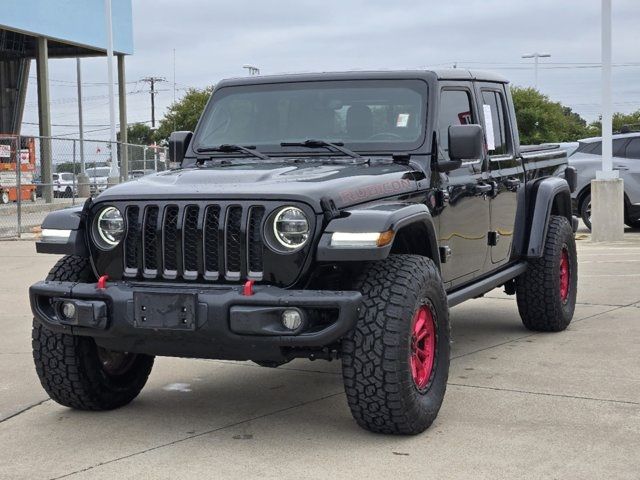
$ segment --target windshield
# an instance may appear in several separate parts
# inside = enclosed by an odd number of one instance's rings
[[[216,91],[206,110],[194,140],[195,151],[227,144],[255,146],[259,151],[272,153],[310,151],[303,147],[280,147],[281,142],[291,143],[314,139],[332,142],[343,142],[349,149],[357,151],[392,151],[416,149],[422,144],[425,130],[427,91],[426,83],[418,80],[364,80],[360,81],[323,81],[224,87]]]
[[[87,175],[91,177],[108,177],[110,172],[110,168],[108,167],[101,167],[99,168],[91,168],[86,170]]]

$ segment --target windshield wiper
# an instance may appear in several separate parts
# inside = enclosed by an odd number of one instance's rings
[[[301,142],[281,142],[280,145],[282,147],[295,147],[297,146],[311,148],[325,148],[332,149],[339,152],[356,159],[362,160],[362,157],[357,153],[345,148],[343,142],[336,142],[334,143],[322,140],[311,139]]]
[[[199,153],[222,152],[223,153],[242,152],[264,160],[269,159],[270,157],[256,150],[256,147],[251,145],[249,146],[244,146],[233,144],[223,144],[216,147],[206,147],[197,149],[196,152]]]

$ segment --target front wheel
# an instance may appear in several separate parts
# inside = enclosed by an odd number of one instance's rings
[[[413,255],[392,255],[388,259],[370,264],[359,278],[358,289],[364,294],[357,325],[342,343],[342,366],[345,389],[352,415],[360,426],[372,432],[394,434],[418,434],[428,428],[436,418],[445,394],[450,358],[450,331],[447,300],[439,272],[433,261],[427,258]]]
[[[543,254],[540,258],[530,260],[526,272],[516,278],[516,293],[518,309],[525,328],[536,331],[556,332],[566,329],[572,320],[576,303],[578,266],[575,239],[571,226],[567,218],[560,216],[550,216]]]
[[[32,342],[33,356],[38,376],[44,389],[53,400],[65,406],[82,410],[109,410],[123,406],[131,402],[139,393],[145,384],[153,366],[154,357],[145,355],[109,350],[99,347],[92,338],[56,332],[34,319],[32,334]],[[87,282],[95,280],[87,259],[74,256],[67,256],[59,260],[50,273],[46,280]]]

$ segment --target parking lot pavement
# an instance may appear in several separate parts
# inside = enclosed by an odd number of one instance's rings
[[[94,413],[72,411],[48,400],[39,385],[31,362],[27,285],[43,277],[56,258],[36,255],[31,242],[0,242],[0,328],[0,479],[222,478],[324,478],[328,477],[373,478],[596,478],[637,479],[640,468],[640,242],[640,232],[628,233],[624,242],[608,245],[592,245],[584,233],[579,234],[579,295],[575,319],[567,331],[556,334],[535,334],[522,328],[514,299],[497,290],[452,309],[453,355],[447,394],[438,419],[426,433],[412,437],[393,437],[370,434],[358,428],[350,416],[343,391],[339,363],[296,361],[276,369],[266,369],[250,363],[159,358],[146,388],[134,403],[117,411]]]

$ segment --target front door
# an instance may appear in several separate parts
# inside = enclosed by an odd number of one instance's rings
[[[490,204],[490,228],[488,234],[490,249],[486,270],[493,270],[508,262],[511,257],[516,220],[519,193],[524,184],[524,173],[521,158],[516,156],[514,147],[515,137],[510,127],[515,121],[513,113],[509,111],[507,100],[509,93],[502,84],[479,83],[477,87],[479,91],[477,97],[481,103],[482,112],[488,156],[488,170],[489,180],[493,187]]]
[[[488,192],[490,188],[483,178],[485,167],[485,159],[464,162],[460,169],[440,174],[441,189],[444,193],[444,206],[438,217],[438,233],[441,250],[443,278],[448,288],[465,283],[482,273],[488,251],[487,236],[490,221]],[[441,91],[437,132],[438,140],[438,160],[448,160],[448,128],[452,125],[479,123],[477,111],[473,101],[472,85],[456,82],[449,85],[444,83]]]

